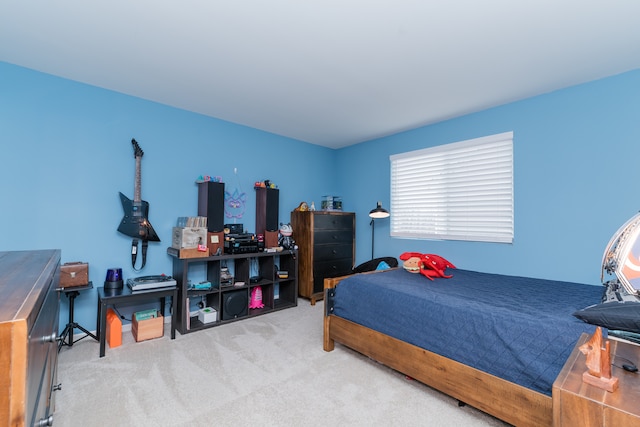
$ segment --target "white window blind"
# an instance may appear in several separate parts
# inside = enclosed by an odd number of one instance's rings
[[[391,168],[391,235],[396,237],[512,243],[513,239],[513,131],[494,135],[390,156]]]

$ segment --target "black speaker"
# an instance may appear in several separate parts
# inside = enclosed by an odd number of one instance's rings
[[[222,320],[229,320],[247,315],[248,309],[248,294],[246,290],[237,290],[239,291],[226,292],[222,294]]]
[[[267,188],[256,188],[256,233],[260,234],[266,231],[277,231],[279,228],[279,224],[278,220],[279,216],[279,189]]]
[[[224,183],[208,181],[210,182],[198,183],[198,216],[203,216],[208,218],[208,232],[222,232],[224,228]]]

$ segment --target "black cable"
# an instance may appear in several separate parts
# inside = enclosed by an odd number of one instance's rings
[[[637,367],[636,370],[630,369],[626,369],[622,366],[617,365],[612,363],[612,367],[613,366],[617,368],[633,374],[640,374],[640,372],[637,371]],[[634,364],[633,366],[635,366]]]
[[[115,311],[122,320],[125,320],[131,322],[132,320],[133,319],[128,319],[119,312],[116,306],[113,306],[114,311]]]
[[[620,369],[622,369],[628,372],[638,374],[638,369],[635,363],[632,361],[626,358],[621,356],[616,355],[613,357],[621,359],[629,363],[623,364],[621,365],[623,366],[619,366],[613,363],[612,362],[612,366],[614,366]]]
[[[630,364],[634,364],[634,365],[636,364],[632,361],[624,357],[617,355],[613,356],[616,358],[622,359],[630,363]]]

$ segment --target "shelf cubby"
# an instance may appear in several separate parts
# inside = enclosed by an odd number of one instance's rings
[[[173,315],[176,316],[176,328],[181,334],[185,334],[231,322],[270,313],[276,311],[297,306],[298,288],[298,255],[296,250],[285,250],[278,252],[261,252],[241,254],[226,254],[201,258],[191,258],[181,259],[169,254],[173,259],[173,278],[177,281],[178,293],[178,300],[174,305]],[[197,311],[206,306],[217,310],[217,321],[204,324],[198,319]],[[251,309],[248,306],[251,299],[251,291],[257,287],[261,287],[263,308]],[[202,282],[201,278],[189,277],[197,273],[206,274],[206,281],[211,283],[211,289],[193,289],[189,287],[190,279],[195,283]],[[234,275],[234,286],[222,286],[220,278],[221,270],[225,266]],[[251,277],[260,277],[255,283],[251,282]],[[278,271],[287,273],[279,275]],[[245,284],[238,286],[241,281]]]

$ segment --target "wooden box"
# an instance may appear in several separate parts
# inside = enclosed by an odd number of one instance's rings
[[[83,286],[89,284],[88,273],[88,263],[82,262],[68,262],[60,266],[60,287],[65,288],[70,287]]]
[[[135,315],[133,317],[131,330],[134,338],[137,342],[162,337],[164,332],[164,317],[158,312],[155,318],[138,321]]]
[[[197,258],[203,258],[209,256],[209,250],[207,247],[203,252],[199,249],[178,249],[171,247],[167,248],[167,253],[170,255],[180,259]]]

